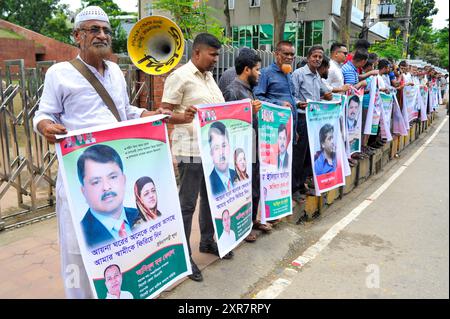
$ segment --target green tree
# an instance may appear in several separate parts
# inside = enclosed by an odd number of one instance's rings
[[[70,37],[72,32],[72,28],[68,19],[68,16],[70,16],[70,12],[67,5],[59,5],[55,12],[50,19],[47,20],[45,24],[39,32],[49,37],[68,44],[73,44],[73,43]]]
[[[390,38],[383,41],[377,41],[371,45],[370,50],[368,51],[376,53],[382,58],[392,58],[395,60],[399,60],[402,58],[402,54],[403,40],[402,38]]]
[[[219,21],[215,16],[217,13],[213,8],[207,5],[207,0],[196,2],[193,0],[154,0],[152,7],[155,9],[168,12],[183,32],[184,37],[187,39],[193,39],[197,33],[206,32],[215,35],[222,43],[226,43],[230,40],[224,36],[224,29],[223,29]]]
[[[48,21],[57,10],[58,6],[57,5],[60,0],[36,0],[24,2],[25,1],[9,0],[0,0],[0,18],[34,31],[39,33]]]

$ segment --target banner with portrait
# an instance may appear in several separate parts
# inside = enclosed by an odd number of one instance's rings
[[[322,101],[318,102],[309,100],[306,111],[306,115],[310,152],[313,171],[316,196],[345,184],[344,172],[345,148],[341,135],[340,121],[341,109],[341,101]]]
[[[56,146],[59,164],[71,214],[82,257],[94,295],[98,298],[136,299],[153,298],[178,280],[192,273],[189,259],[177,189],[166,126],[161,115],[83,129],[69,132]]]
[[[194,124],[197,130],[200,151],[208,196],[220,257],[225,255],[239,244],[250,232],[252,228],[252,142],[253,138],[252,117],[252,107],[249,99],[219,104],[196,105],[198,111],[196,115]]]
[[[378,88],[378,77],[374,77],[370,83],[369,103],[364,130],[364,134],[369,135],[377,135],[379,126],[382,109],[382,104],[380,96],[380,92]]]
[[[261,221],[264,225],[268,221],[278,219],[292,214],[292,162],[293,152],[292,148],[293,140],[293,126],[292,113],[290,108],[276,105],[266,102],[262,102],[262,106],[258,113],[258,124],[260,176],[260,193]]]
[[[363,98],[364,94],[364,88],[359,89],[361,90],[352,89],[350,94],[347,95],[346,108],[346,122],[347,140],[347,144],[348,154],[351,155],[355,153],[361,152],[361,141],[362,119]]]
[[[392,141],[391,126],[391,121],[393,105],[393,94],[389,94],[382,92],[380,92],[380,96],[382,103],[382,111],[380,123],[380,130],[381,138],[386,139],[388,140],[386,141]]]
[[[439,89],[437,85],[436,84],[432,84],[431,89],[431,104],[433,112],[437,110],[439,106]]]
[[[397,94],[393,94],[393,122],[392,129],[393,133],[399,135],[403,136],[407,136],[409,134],[408,132],[409,128],[409,124],[405,119],[400,108],[396,95]]]
[[[428,93],[428,88],[425,86],[421,85],[419,88],[419,90],[420,94],[418,99],[420,106],[420,111],[421,121],[427,121],[428,117],[427,118],[427,113]]]
[[[418,118],[418,91],[416,86],[405,86],[403,89],[403,110],[405,118],[408,118],[409,123],[413,120]]]

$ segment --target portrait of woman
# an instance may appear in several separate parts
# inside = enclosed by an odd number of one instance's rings
[[[246,171],[247,169],[247,163],[246,159],[245,154],[242,148],[237,148],[234,153],[234,163],[236,174],[235,181],[241,181],[245,180],[249,178],[249,176]]]
[[[139,218],[144,222],[155,219],[159,216],[161,216],[161,212],[157,208],[158,201],[156,187],[154,181],[149,177],[145,176],[138,179],[135,183],[134,190],[136,201],[136,206],[139,212]]]

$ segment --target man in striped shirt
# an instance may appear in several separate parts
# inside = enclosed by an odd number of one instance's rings
[[[361,50],[357,50],[353,56],[352,61],[348,61],[342,68],[342,72],[344,77],[344,83],[355,86],[358,89],[361,85],[358,75],[358,68],[362,68],[366,63],[368,59],[368,52]]]

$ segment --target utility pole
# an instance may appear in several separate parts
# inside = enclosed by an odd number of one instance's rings
[[[297,56],[298,54],[298,45],[299,27],[299,11],[300,11],[298,7],[298,3],[297,2],[297,7],[293,7],[293,11],[294,11],[296,18],[296,23],[295,40],[295,50]]]
[[[359,38],[363,39],[368,40],[369,28],[370,20],[370,16],[371,0],[365,0],[364,8],[364,12],[363,25],[362,30],[359,36]]]
[[[409,35],[410,30],[411,10],[411,0],[406,0],[406,8],[405,6],[406,12],[406,17],[408,17],[409,18],[405,20],[405,23],[403,37],[403,45],[404,43],[403,50],[403,57],[406,58],[407,58],[408,53],[409,49],[409,39],[410,33]]]

